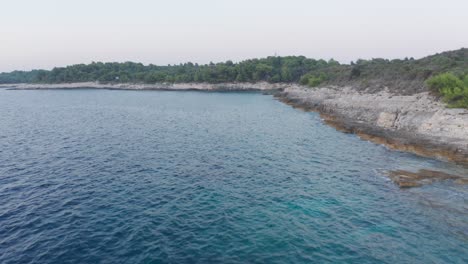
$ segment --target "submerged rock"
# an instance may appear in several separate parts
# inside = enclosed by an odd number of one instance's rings
[[[461,185],[463,185],[468,184],[468,178],[461,178],[459,179],[458,179],[454,182]]]
[[[456,175],[449,174],[444,172],[422,169],[417,172],[412,172],[403,170],[389,171],[388,175],[391,180],[400,187],[403,188],[418,187],[423,185],[432,183],[436,181],[445,180],[456,180],[456,183],[461,184],[468,184],[468,178],[464,178],[460,176]]]

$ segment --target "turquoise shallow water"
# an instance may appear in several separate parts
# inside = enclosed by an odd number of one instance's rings
[[[340,133],[322,123],[317,114],[302,112],[276,101],[272,97],[255,93],[223,93],[85,90],[29,91],[0,91],[0,263],[328,263],[468,263],[468,188],[448,181],[409,190],[401,190],[385,177],[385,171],[395,169],[433,169],[466,175],[468,170],[455,165],[395,151],[361,140],[354,135]]]

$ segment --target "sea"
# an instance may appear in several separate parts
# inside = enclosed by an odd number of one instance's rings
[[[468,169],[460,165],[397,151],[361,139],[355,135],[342,133],[325,124],[318,114],[295,109],[259,92],[135,91],[79,89],[73,90],[18,90],[0,89],[0,263],[305,263],[468,263],[468,186],[448,180],[409,189],[401,189],[387,177],[389,171],[430,169],[464,176],[468,175]]]

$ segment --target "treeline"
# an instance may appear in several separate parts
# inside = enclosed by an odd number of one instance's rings
[[[9,73],[0,73],[0,83],[56,83],[79,82],[130,83],[172,83],[195,82],[217,83],[228,82],[255,82],[264,81],[272,83],[299,83],[313,87],[323,85],[352,85],[358,88],[368,89],[369,87],[379,89],[386,87],[396,92],[405,93],[419,92],[427,89],[426,80],[431,77],[439,74],[449,72],[459,76],[463,76],[468,73],[468,49],[464,48],[458,50],[441,53],[416,60],[412,58],[390,60],[386,59],[358,60],[349,64],[341,64],[332,59],[327,61],[307,58],[303,56],[293,56],[281,57],[275,56],[259,59],[251,59],[236,63],[231,61],[201,65],[189,62],[177,65],[158,66],[131,62],[119,63],[110,63],[94,62],[90,64],[81,64],[64,67],[55,68],[51,70],[17,71]]]
[[[275,57],[260,59],[253,59],[235,63],[229,61],[221,63],[201,65],[189,62],[184,64],[163,66],[150,65],[146,66],[140,63],[127,62],[123,63],[110,63],[94,62],[88,65],[82,64],[59,68],[55,68],[50,71],[40,70],[29,72],[16,72],[0,74],[0,83],[6,83],[25,82],[48,83],[85,82],[90,81],[131,83],[158,83],[205,82],[210,83],[233,82],[252,82],[265,81],[274,83],[283,82],[287,83],[298,82],[303,75],[310,72],[320,72],[327,68],[341,65],[333,60],[314,60],[301,56]]]

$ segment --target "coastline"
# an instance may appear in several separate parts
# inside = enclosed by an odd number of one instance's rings
[[[459,163],[468,164],[468,110],[462,109],[449,109],[427,92],[410,95],[397,95],[384,90],[377,93],[368,93],[364,91],[358,91],[352,87],[333,87],[312,89],[301,87],[294,87],[285,89],[275,95],[279,100],[292,106],[308,111],[319,112],[325,123],[345,133],[353,133],[365,140],[384,145],[392,149],[414,153],[420,155]]]
[[[410,95],[402,95],[391,93],[386,88],[377,92],[358,89],[350,86],[344,87],[332,87],[310,88],[296,84],[271,84],[266,82],[252,83],[227,83],[211,84],[207,83],[147,84],[103,84],[94,82],[84,83],[48,84],[5,84],[0,87],[15,90],[85,89],[144,90],[166,90],[181,91],[185,90],[208,91],[277,91],[273,94],[278,100],[297,108],[320,113],[325,123],[345,133],[353,133],[365,140],[385,145],[392,149],[414,153],[423,156],[436,158],[464,164],[468,164],[468,109],[449,109],[427,92],[417,93]]]
[[[87,82],[81,82],[82,83],[34,84],[27,83],[9,84],[0,84],[0,88],[5,88],[13,90],[46,90],[57,89],[100,89],[123,90],[173,90],[180,91],[187,90],[210,91],[244,91],[249,90],[256,91],[279,90],[293,86],[289,84],[273,84],[265,82],[249,83],[219,83],[215,84],[207,83],[161,83],[151,84],[129,83],[109,83]]]

